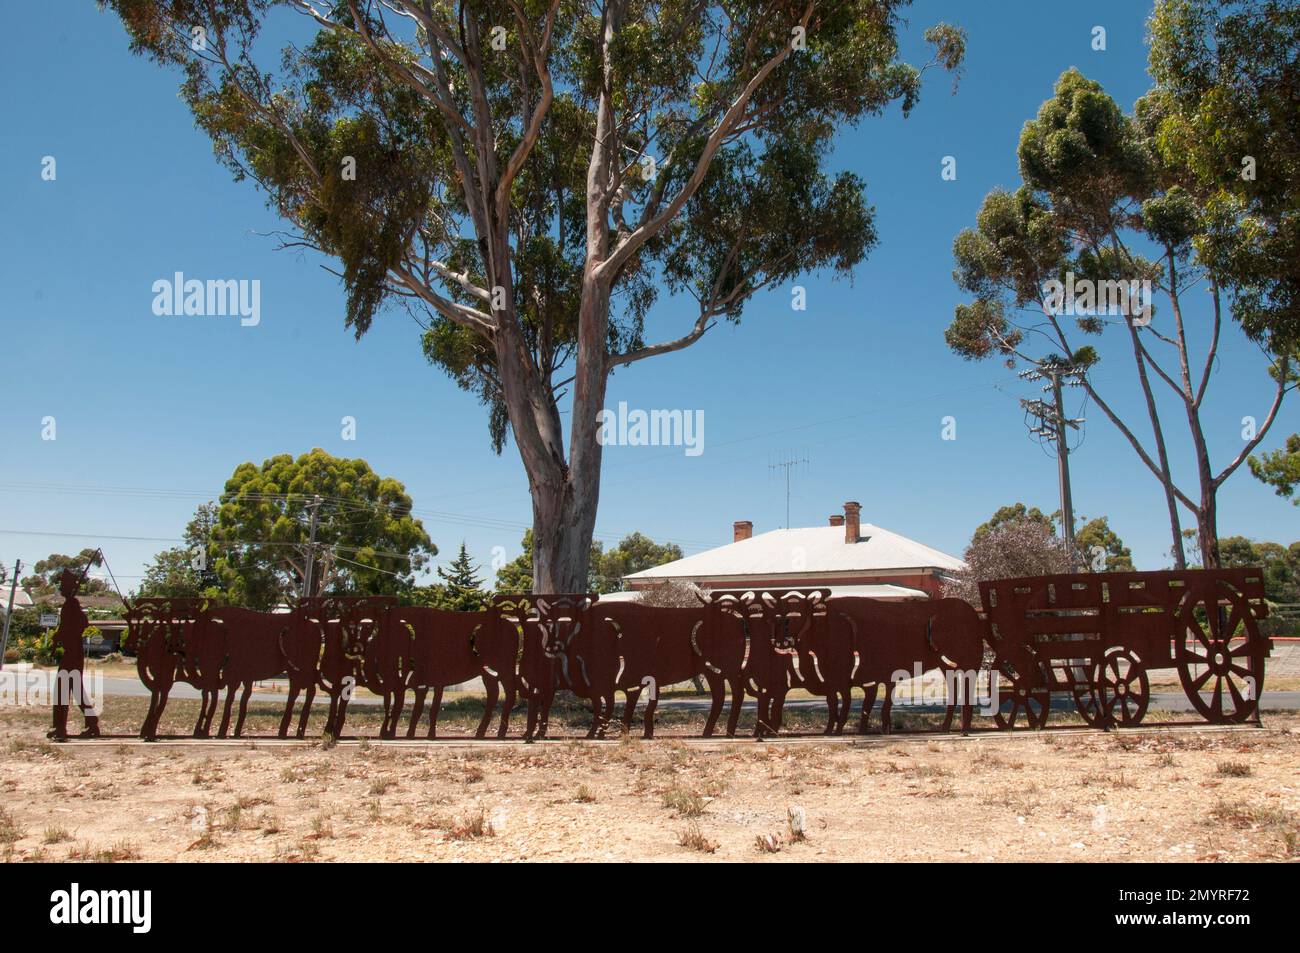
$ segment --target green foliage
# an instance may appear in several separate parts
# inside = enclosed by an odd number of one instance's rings
[[[316,555],[310,592],[330,591],[363,594],[394,594],[410,586],[413,575],[437,552],[419,520],[411,517],[411,501],[400,481],[375,474],[364,460],[337,458],[318,448],[295,459],[287,454],[271,457],[259,466],[249,462],[238,465],[222,492],[210,536],[211,564],[221,591],[233,603],[263,609],[298,594],[305,579],[311,505],[315,496],[322,500],[317,510]]]
[[[90,566],[99,565],[98,550],[87,547],[75,556],[55,553],[39,561],[32,567],[32,574],[22,579],[20,583],[34,598],[59,593],[59,579],[65,569],[69,569],[79,576]],[[112,588],[105,580],[88,576],[82,582],[80,593],[88,595],[112,594]]]
[[[495,591],[501,593],[531,593],[533,588],[533,531],[529,529],[524,532],[521,542],[522,551],[519,556],[499,568],[496,575]]]
[[[640,571],[680,559],[683,555],[681,548],[674,543],[658,544],[639,532],[633,532],[620,541],[617,546],[605,551],[600,543],[594,544],[590,565],[593,579],[593,591],[601,593],[623,590],[622,577]]]
[[[1022,503],[1018,503],[1000,507],[988,520],[978,526],[973,533],[972,541],[979,541],[989,533],[1011,524],[1030,524],[1040,526],[1050,533],[1055,532],[1056,517],[1046,515],[1036,507],[1027,507]]]
[[[488,406],[491,441],[500,451],[508,430],[502,382],[491,337],[448,316],[456,308],[490,310],[465,284],[506,289],[508,303],[489,311],[514,319],[549,398],[556,400],[552,376],[574,355],[582,277],[587,267],[588,207],[600,202],[612,233],[623,237],[686,185],[713,130],[752,79],[787,47],[804,12],[801,5],[630,0],[605,20],[598,5],[559,2],[547,62],[554,91],[539,136],[499,208],[488,183],[465,179],[500,172],[524,136],[541,84],[527,53],[544,33],[548,3],[482,0],[469,4],[415,4],[412,17],[385,5],[318,4],[330,27],[299,17],[313,31],[283,50],[279,67],[259,66],[254,53],[273,0],[105,0],[126,25],[133,51],[184,71],[182,94],[221,159],[238,178],[251,177],[305,243],[339,259],[347,298],[345,324],[361,336],[385,306],[430,305],[435,294],[449,303],[425,309],[424,355]],[[898,102],[905,115],[917,103],[924,69],[898,60],[901,0],[851,0],[818,6],[806,29],[806,48],[785,57],[752,93],[746,121],[705,159],[706,180],[601,291],[609,305],[605,344],[611,354],[641,347],[644,318],[661,285],[701,296],[730,320],[738,321],[745,300],[767,285],[824,268],[846,275],[877,240],[860,178],[826,169],[835,133]],[[626,174],[615,202],[587,193],[601,94],[607,90],[620,122],[618,165],[642,151],[658,161],[653,175]],[[935,53],[930,65],[958,72],[966,49],[963,31],[942,23],[924,32]],[[511,245],[508,262],[493,261],[483,227],[486,201]],[[210,53],[196,57],[179,25],[206,27]],[[497,25],[505,25],[509,41],[504,52],[490,46]],[[607,57],[602,43],[606,25],[617,23]],[[486,132],[491,154],[480,155],[476,132]],[[355,179],[342,173],[348,158],[356,161]]]
[[[1300,496],[1296,496],[1296,490],[1300,483],[1300,434],[1292,434],[1286,439],[1285,448],[1251,457],[1248,462],[1252,474],[1261,481],[1274,487],[1278,496],[1289,499],[1295,497],[1291,502],[1300,507]]]
[[[1295,266],[1300,249],[1300,81],[1295,65],[1300,57],[1300,8],[1288,0],[1158,0],[1150,20],[1150,70],[1157,86],[1139,106],[1160,159],[1200,202],[1204,217],[1195,239],[1198,255],[1237,293],[1233,311],[1249,335],[1279,352],[1300,345],[1300,271]]]
[[[1090,568],[1096,568],[1095,557],[1095,550],[1100,548],[1103,559],[1099,572],[1131,571],[1135,568],[1132,561],[1131,552],[1123,543],[1122,539],[1110,527],[1106,516],[1090,520],[1086,517],[1080,517],[1079,521],[1082,525],[1077,528],[1075,534],[1076,547],[1080,555],[1080,561]]]
[[[598,593],[621,591],[623,576],[682,558],[682,550],[674,543],[658,544],[640,532],[633,532],[620,541],[618,545],[606,551],[600,542],[593,542],[589,558],[589,590]],[[523,551],[517,558],[499,569],[496,578],[496,592],[532,592],[532,531],[527,529],[521,542]]]
[[[1273,603],[1300,603],[1300,542],[1294,542],[1287,546],[1272,542],[1256,542],[1240,536],[1220,538],[1219,543],[1221,563],[1225,568],[1240,567],[1262,567],[1264,576],[1266,598]]]
[[[465,543],[462,542],[458,555],[446,568],[440,567],[436,570],[436,575],[444,582],[441,586],[440,601],[434,604],[442,608],[460,611],[477,611],[485,606],[487,601],[487,594],[482,587],[483,579],[477,575],[477,568],[471,563]]]
[[[220,599],[225,590],[213,565],[215,551],[212,541],[212,532],[218,516],[218,507],[213,503],[204,503],[199,506],[184,532],[184,546],[166,549],[157,554],[147,569],[136,593],[136,597],[203,597]]]

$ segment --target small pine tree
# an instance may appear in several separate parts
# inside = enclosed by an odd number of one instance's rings
[[[458,555],[446,569],[439,567],[436,571],[445,589],[444,608],[462,611],[477,611],[483,608],[488,597],[482,587],[483,579],[477,575],[477,567],[471,563],[465,544],[463,540]]]

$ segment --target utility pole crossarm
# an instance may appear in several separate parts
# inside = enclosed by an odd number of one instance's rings
[[[1036,418],[1036,425],[1029,427],[1030,433],[1055,444],[1058,467],[1058,480],[1060,489],[1061,533],[1071,559],[1077,566],[1077,557],[1074,533],[1074,520],[1069,461],[1068,430],[1079,430],[1084,422],[1084,418],[1066,418],[1062,394],[1063,385],[1079,385],[1086,368],[1060,362],[1045,362],[1040,366],[1021,372],[1020,378],[1030,381],[1045,381],[1043,391],[1051,395],[1050,401],[1041,399],[1020,401],[1028,415]]]

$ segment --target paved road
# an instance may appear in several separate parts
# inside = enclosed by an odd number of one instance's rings
[[[1261,699],[1264,711],[1295,710],[1300,709],[1300,691],[1266,691]],[[133,696],[148,696],[148,690],[136,679],[111,677],[102,679],[103,691],[106,695]],[[1182,692],[1152,693],[1150,704],[1152,709],[1176,712],[1192,711],[1191,704]],[[665,698],[660,703],[660,708],[684,708],[690,710],[708,710],[708,700],[681,698]],[[170,698],[197,699],[200,693],[188,684],[178,683],[172,690]],[[285,693],[277,691],[254,691],[253,701],[283,702],[287,697]],[[822,699],[798,699],[787,702],[786,708],[825,707]],[[1073,711],[1074,705],[1068,697],[1059,694],[1053,697],[1052,709],[1062,711]],[[381,700],[368,694],[357,694],[351,704],[373,705]],[[913,710],[938,711],[942,707],[931,705],[914,708],[896,703],[895,709],[901,711]],[[329,700],[318,691],[315,704],[327,704]],[[747,700],[744,705],[747,710],[753,709],[753,700]]]

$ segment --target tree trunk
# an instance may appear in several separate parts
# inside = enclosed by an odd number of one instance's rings
[[[567,480],[557,485],[533,486],[533,591],[539,593],[582,593],[588,590],[588,565],[598,500],[597,494],[592,492],[579,494],[573,484]]]

